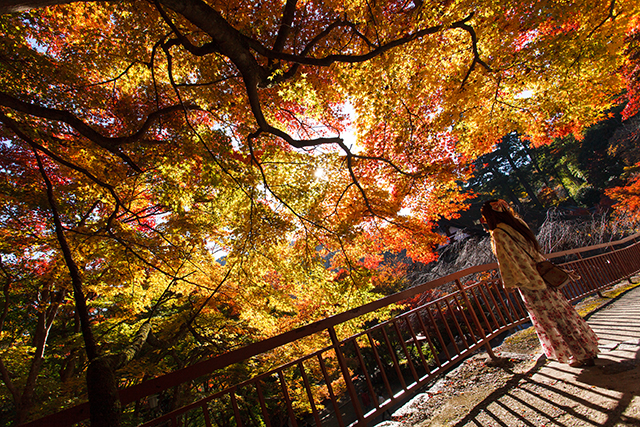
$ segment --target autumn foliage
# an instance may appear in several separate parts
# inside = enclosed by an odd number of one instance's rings
[[[637,114],[640,110],[640,20],[636,17],[629,26],[628,32],[625,45],[625,55],[626,59],[622,71],[622,75],[626,83],[626,92],[624,96],[627,102],[626,106],[623,112],[623,117],[627,119]]]
[[[640,173],[638,173],[639,164],[632,168],[636,171],[631,174],[626,185],[612,188],[606,191],[608,196],[617,201],[617,203],[615,207],[617,212],[622,215],[627,215],[636,220],[640,220]]]
[[[538,144],[582,130],[618,102],[625,86],[634,97],[635,24],[640,8],[635,2],[463,1],[263,1],[259,2],[182,0],[95,2],[10,0],[0,5],[0,265],[3,306],[0,319],[0,372],[5,386],[2,405],[21,421],[64,406],[55,396],[59,390],[76,390],[87,367],[100,360],[129,384],[370,301],[400,286],[400,270],[383,263],[385,253],[404,253],[414,261],[433,261],[433,248],[447,240],[433,229],[436,219],[453,217],[468,201],[457,185],[470,176],[469,162],[490,150],[501,137],[516,130]],[[84,397],[75,391],[65,405]],[[36,395],[45,403],[33,407]]]

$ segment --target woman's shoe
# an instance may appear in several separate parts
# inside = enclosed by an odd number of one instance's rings
[[[595,361],[596,357],[593,357],[588,359],[582,360],[576,360],[569,363],[569,366],[574,367],[580,368],[587,367],[591,367],[595,366]]]

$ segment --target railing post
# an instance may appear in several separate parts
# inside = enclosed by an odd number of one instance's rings
[[[601,293],[598,277],[594,275],[595,273],[591,270],[591,266],[587,264],[587,269],[586,267],[584,271],[587,276],[592,283],[593,287],[594,287],[599,298],[604,298],[603,294]],[[577,255],[577,256],[580,261],[584,260],[581,253],[579,252],[575,254]]]
[[[354,408],[358,421],[357,426],[366,427],[366,424],[360,403],[347,366],[344,356],[340,350],[340,343],[337,337],[334,327],[330,326],[328,329],[334,350],[336,354],[341,371],[347,387],[348,392]]]
[[[623,261],[620,256],[620,253],[615,249],[613,245],[610,245],[609,247],[612,253],[612,257],[615,261],[615,265],[616,271],[618,274],[619,281],[626,277],[626,273],[624,269],[623,262]]]
[[[466,303],[470,310],[473,319],[478,331],[483,337],[483,342],[488,354],[493,361],[498,361],[499,359],[495,354],[487,338],[486,333],[482,327],[480,322],[474,310],[470,300],[467,295],[464,288],[459,279],[456,279],[455,282]]]

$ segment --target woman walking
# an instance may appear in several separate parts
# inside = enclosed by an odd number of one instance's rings
[[[536,269],[536,263],[545,259],[540,252],[540,247],[535,236],[524,221],[517,216],[505,200],[489,200],[482,205],[482,221],[490,232],[492,249],[497,258],[504,288],[509,292],[518,290],[524,302],[543,349],[547,357],[574,367],[594,366],[598,351],[598,339],[596,335],[559,290],[548,287]]]

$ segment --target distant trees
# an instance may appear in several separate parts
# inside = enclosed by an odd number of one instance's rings
[[[465,183],[465,187],[481,195],[505,198],[521,208],[533,209],[538,211],[561,204],[568,205],[577,205],[589,208],[597,204],[607,188],[620,185],[625,167],[630,166],[629,159],[635,158],[630,154],[638,152],[640,140],[636,138],[638,118],[635,117],[623,123],[620,106],[606,118],[585,130],[584,137],[580,139],[573,136],[558,138],[548,144],[535,147],[526,136],[522,136],[514,132],[503,137],[496,145],[494,150],[480,157],[473,163],[474,169],[472,177]]]
[[[517,206],[521,205],[522,193],[526,194],[529,201],[541,209],[542,205],[538,199],[537,192],[534,188],[535,182],[531,177],[538,163],[531,157],[527,146],[528,142],[523,141],[516,132],[505,135],[496,145],[495,150],[478,158],[473,164],[474,168],[473,176],[466,184],[476,192],[497,195],[510,201]]]

